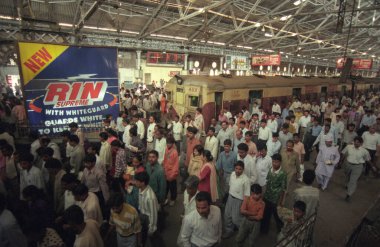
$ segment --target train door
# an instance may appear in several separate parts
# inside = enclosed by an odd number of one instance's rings
[[[218,115],[223,107],[223,92],[215,92],[215,117],[216,119]]]
[[[292,90],[292,94],[293,98],[296,97],[299,99],[301,99],[302,88],[293,88]]]
[[[261,105],[262,98],[263,92],[263,90],[250,90],[249,93],[249,111],[252,112],[252,107],[254,102],[255,102],[259,105]]]
[[[346,95],[347,91],[347,86],[343,85],[345,86],[342,86],[341,91],[341,95],[343,95],[341,96]]]

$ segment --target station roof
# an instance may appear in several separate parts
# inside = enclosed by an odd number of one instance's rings
[[[0,23],[17,20],[22,30],[39,29],[48,29],[54,32],[68,32],[78,35],[82,33],[89,32],[115,35],[121,37],[130,37],[139,42],[146,40],[177,41],[184,50],[191,52],[192,45],[200,45],[224,49],[234,49],[252,53],[261,54],[282,52],[286,56],[292,56],[310,59],[323,59],[331,61],[343,56],[352,15],[352,22],[347,55],[353,57],[380,58],[379,28],[380,6],[377,0],[362,0],[356,1],[356,6],[352,6],[352,1],[341,1],[346,3],[343,22],[337,34],[337,24],[340,0],[185,0],[27,0],[0,0]]]

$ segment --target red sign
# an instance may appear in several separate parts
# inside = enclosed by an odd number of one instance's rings
[[[180,71],[170,71],[169,73],[169,77],[173,77],[177,75],[180,75]]]
[[[357,59],[353,59],[353,62],[352,69],[359,69],[368,70],[372,68],[372,59],[363,59],[355,58]],[[340,58],[336,60],[336,68],[339,69],[343,69],[345,61],[345,59],[341,58]]]
[[[154,64],[165,64],[182,65],[184,64],[185,56],[184,54],[167,53],[155,52],[147,52],[147,63]]]
[[[43,101],[45,105],[54,105],[54,108],[61,108],[92,105],[96,101],[103,101],[106,92],[107,86],[107,82],[103,81],[92,82],[75,82],[71,84],[62,82],[56,83],[50,83],[47,87],[47,92]]]
[[[279,54],[275,55],[258,55],[252,56],[252,66],[266,66],[277,65],[277,66],[281,64],[281,55]]]

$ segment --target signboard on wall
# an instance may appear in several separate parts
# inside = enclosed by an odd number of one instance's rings
[[[226,68],[232,70],[247,70],[248,68],[249,60],[248,62],[248,57],[242,56],[232,56],[228,55],[227,57],[226,55]]]
[[[170,53],[154,52],[147,52],[147,64],[154,65],[174,65],[183,66],[185,58],[185,55],[183,54]]]
[[[29,121],[31,128],[36,129],[42,134],[54,134],[62,131],[72,122],[77,122],[81,127],[100,126],[104,115],[111,114],[116,118],[119,110],[118,99],[118,81],[117,48],[98,48],[29,43],[19,42],[20,65],[22,76],[22,81]]]
[[[252,56],[252,66],[273,66],[273,65],[277,66],[281,64],[281,55],[279,54],[275,54],[277,55],[256,55]]]
[[[353,62],[352,69],[365,70],[367,69],[368,70],[372,68],[373,59],[362,59],[356,58],[352,60],[354,61]],[[336,60],[336,68],[339,69],[343,69],[344,67],[345,59],[341,58],[340,58]]]

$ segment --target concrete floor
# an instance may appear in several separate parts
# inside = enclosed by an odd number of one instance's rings
[[[344,200],[345,196],[345,180],[344,169],[334,171],[335,172],[326,191],[320,193],[320,205],[316,224],[315,228],[316,246],[322,246],[326,247],[331,246],[343,246],[353,230],[359,224],[363,217],[369,209],[378,198],[380,194],[380,180],[372,177],[367,178],[361,177],[358,184],[358,188],[349,204]],[[168,214],[166,221],[166,226],[162,233],[165,243],[167,247],[175,247],[181,224],[182,205],[183,195],[179,194],[177,201],[174,207],[165,206],[165,210]],[[273,227],[267,236],[260,235],[257,241],[257,246],[275,246],[277,235],[274,228],[274,222],[270,225]],[[234,245],[236,234],[232,238],[222,241],[221,247],[230,247]],[[288,198],[285,206],[290,207],[292,203],[292,199]],[[313,168],[312,163],[308,161],[305,168]],[[301,184],[293,184],[294,188]],[[311,156],[315,159],[315,155]]]

